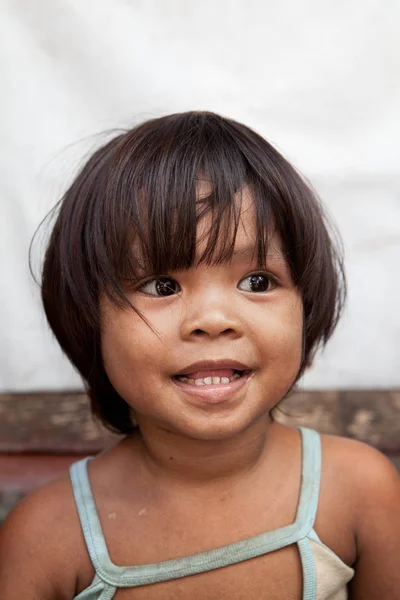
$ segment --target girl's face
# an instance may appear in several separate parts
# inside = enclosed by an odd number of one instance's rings
[[[142,288],[126,293],[130,301],[142,313],[152,329],[131,309],[114,307],[106,298],[101,302],[102,353],[106,371],[114,387],[133,409],[139,426],[146,423],[193,439],[227,439],[243,431],[272,409],[292,386],[300,367],[302,350],[303,307],[299,292],[292,282],[288,266],[282,255],[279,238],[275,236],[270,246],[266,269],[260,271],[254,258],[255,230],[255,212],[250,195],[244,190],[240,225],[238,230],[234,254],[230,262],[214,266],[200,265],[184,271],[161,274],[161,279],[145,280]],[[199,226],[199,257],[207,244],[204,234],[207,230],[207,215]]]

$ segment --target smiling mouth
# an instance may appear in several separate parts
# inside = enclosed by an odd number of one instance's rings
[[[223,369],[217,369],[219,370],[205,372],[204,375],[200,372],[184,375],[178,375],[174,376],[174,379],[187,385],[198,386],[224,386],[251,373],[251,370]]]

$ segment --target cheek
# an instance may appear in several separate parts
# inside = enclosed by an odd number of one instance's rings
[[[103,361],[107,371],[117,369],[123,371],[132,369],[140,357],[143,357],[148,349],[147,345],[143,343],[143,339],[138,330],[130,325],[124,325],[124,322],[117,321],[107,324],[102,331],[101,341]]]
[[[296,374],[301,361],[303,341],[303,310],[301,301],[297,299],[279,306],[279,310],[273,311],[264,322],[263,328],[264,338],[262,346],[265,360],[269,363],[275,363],[275,367],[281,365],[282,369],[288,369]]]
[[[159,365],[163,365],[168,354],[168,346],[165,342],[164,336],[160,338],[139,316],[128,312],[114,312],[106,314],[102,322],[101,340],[102,354],[105,369],[113,385],[118,391],[128,393],[132,389],[133,385],[139,389],[144,381],[148,381],[152,373],[159,369]],[[154,328],[157,333],[156,324]]]

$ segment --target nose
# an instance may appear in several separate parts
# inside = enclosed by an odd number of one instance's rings
[[[219,294],[209,295],[206,296],[193,298],[188,299],[184,311],[181,323],[181,337],[186,340],[200,338],[217,338],[221,336],[231,339],[240,338],[243,333],[243,324],[234,303],[223,295]]]

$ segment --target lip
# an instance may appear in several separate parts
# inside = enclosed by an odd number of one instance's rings
[[[227,384],[223,384],[199,386],[192,385],[181,381],[176,378],[172,378],[172,382],[185,394],[189,402],[198,406],[225,404],[231,405],[239,400],[238,394],[248,383],[254,374],[254,370],[244,369],[246,372],[239,378],[232,381]],[[201,368],[211,366],[209,361],[206,363],[193,363],[196,367],[201,364]],[[243,365],[240,367],[231,367],[242,371]],[[220,368],[221,364],[219,361],[218,365]],[[230,361],[229,365],[234,364]],[[189,368],[193,368],[192,364]]]
[[[230,369],[244,371],[251,371],[252,369],[247,365],[238,361],[229,359],[221,359],[219,360],[208,360],[195,362],[188,365],[183,369],[176,373],[176,375],[186,375],[196,371],[207,370]]]

